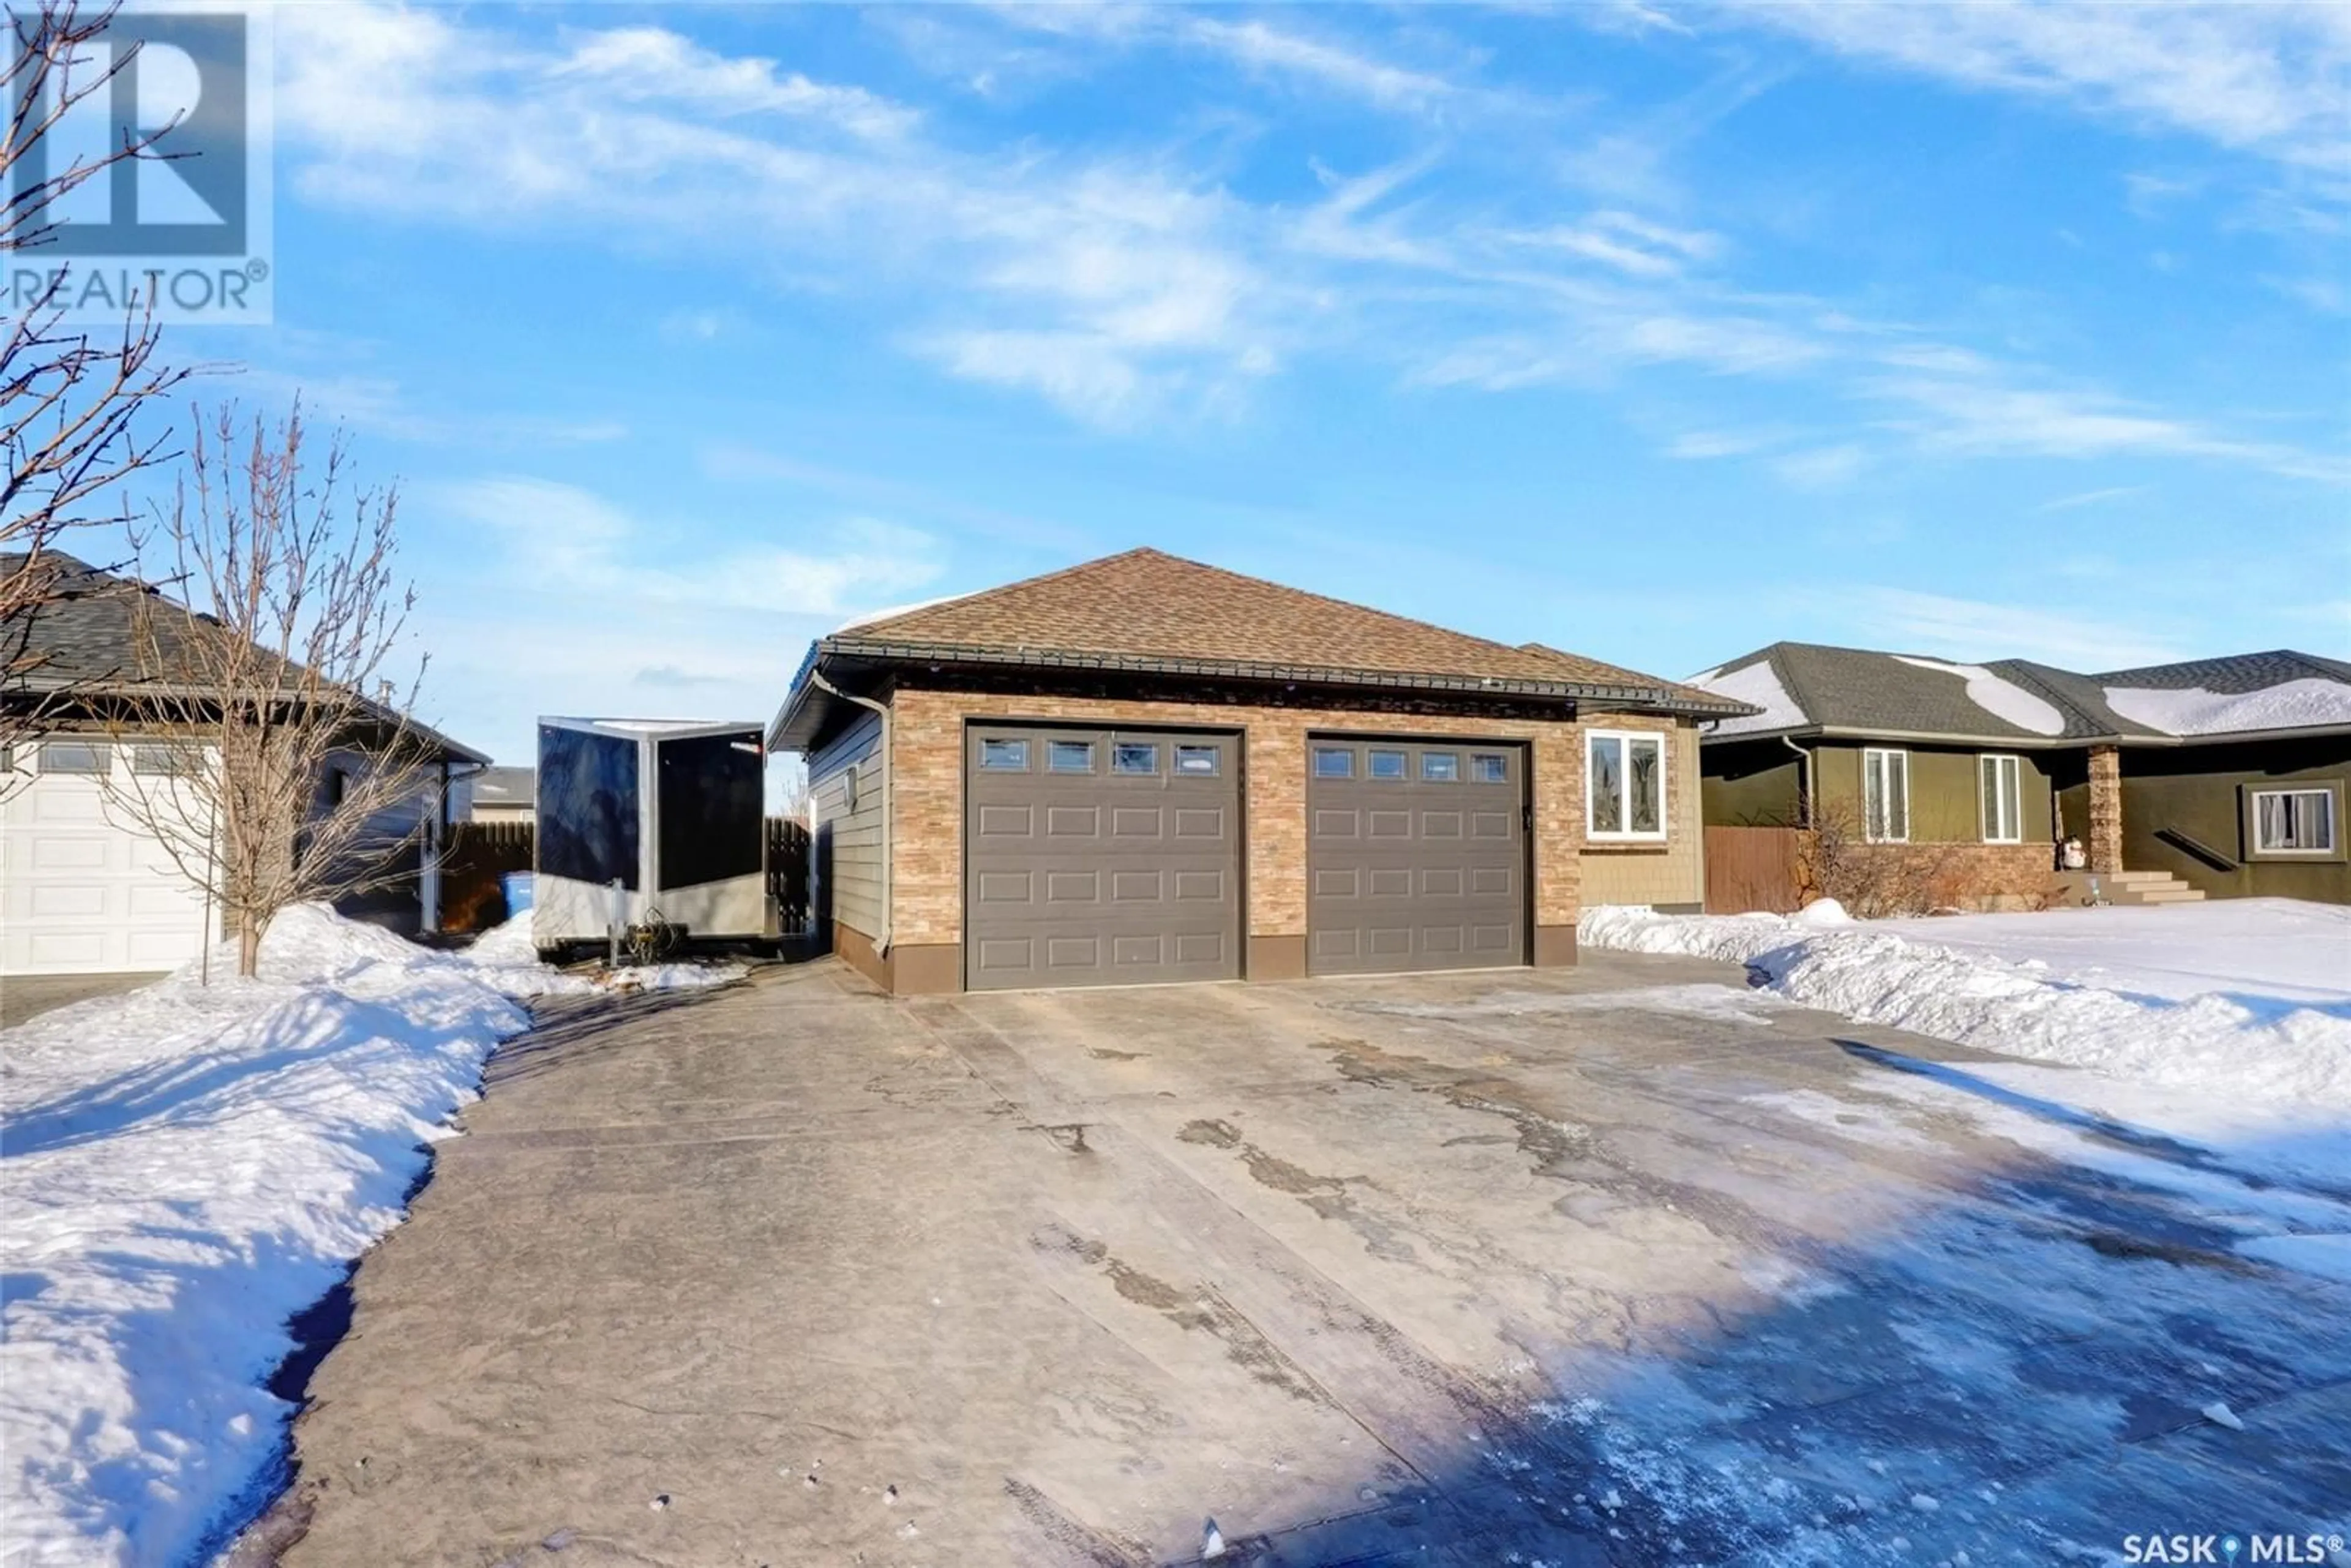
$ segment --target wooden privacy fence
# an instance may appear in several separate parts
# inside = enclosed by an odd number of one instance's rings
[[[801,936],[810,930],[810,843],[808,827],[797,819],[770,817],[766,821],[768,882],[768,894],[778,912],[779,935]]]
[[[532,871],[534,863],[535,825],[528,821],[456,823],[448,828],[441,864],[442,930],[451,933],[485,931],[504,920],[507,914],[499,878],[507,873]]]
[[[468,822],[454,824],[448,831],[442,862],[442,929],[454,934],[486,930],[507,916],[500,880],[504,873],[533,870],[536,824],[527,821]],[[768,893],[778,909],[779,935],[798,936],[809,930],[810,846],[808,829],[796,819],[768,818],[765,821]]]
[[[1800,907],[1799,859],[1800,831],[1792,828],[1707,826],[1704,830],[1705,908],[1709,915],[1751,912],[1792,913]]]

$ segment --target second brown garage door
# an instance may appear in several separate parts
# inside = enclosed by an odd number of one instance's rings
[[[1239,742],[1230,734],[1157,730],[1103,730],[974,725],[967,733],[966,984],[969,989],[1123,984],[1238,977],[1239,970]]]
[[[1515,965],[1527,962],[1527,865],[1525,755],[1521,747],[1502,744],[1364,741],[1317,737],[1309,742],[1309,972],[1314,974],[1397,972]]]

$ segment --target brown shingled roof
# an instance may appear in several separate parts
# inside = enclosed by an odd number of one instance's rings
[[[1553,660],[1568,673],[1564,678],[1589,685],[1618,686],[1645,686],[1662,690],[1669,698],[1698,705],[1721,701],[1719,695],[1698,687],[1669,681],[1556,649],[1537,642],[1520,644],[1521,651],[1540,654]]]
[[[1508,680],[1568,681],[1556,653],[1536,653],[1171,556],[1147,547],[845,630],[840,640],[1300,666]],[[1637,685],[1662,685],[1649,677],[1631,676]]]

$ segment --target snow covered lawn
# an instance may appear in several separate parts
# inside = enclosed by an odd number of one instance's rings
[[[291,1347],[287,1320],[329,1291],[350,1262],[400,1220],[405,1198],[452,1113],[475,1097],[488,1051],[530,1021],[518,998],[594,988],[594,982],[537,964],[525,917],[461,954],[437,954],[316,906],[299,906],[272,925],[256,980],[235,980],[233,947],[215,956],[209,988],[190,968],[140,991],[66,1007],[0,1035],[0,1279],[5,1301],[0,1369],[0,1559],[8,1564],[179,1563],[202,1556],[274,1481],[289,1406],[263,1385]],[[671,966],[632,983],[708,984],[741,971]]]
[[[1673,916],[1629,906],[1584,911],[1580,938],[1592,946],[1717,957],[1747,964],[1769,991],[1792,1001],[2069,1071],[2001,1063],[1970,1071],[2009,1090],[2241,1154],[2246,1162],[2351,1182],[2351,909],[2275,898],[2190,904],[1856,923],[1825,901],[1796,915]]]
[[[2231,1099],[2351,1113],[2351,909],[2266,898],[2202,904],[1855,923],[1826,900],[1796,915],[1674,916],[1635,907],[1601,907],[1583,912],[1580,938],[1593,946],[1711,956],[1749,964],[1775,993],[1802,1003],[2006,1054],[2095,1069],[2126,1081],[2215,1092]]]

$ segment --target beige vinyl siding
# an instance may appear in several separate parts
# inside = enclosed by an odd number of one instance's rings
[[[1702,810],[1698,732],[1693,724],[1638,716],[1586,712],[1582,728],[1626,730],[1653,729],[1670,732],[1666,771],[1667,837],[1664,844],[1585,845],[1581,853],[1582,902],[1585,908],[1604,904],[1700,904],[1704,898]]]
[[[883,808],[886,763],[881,749],[881,716],[869,712],[808,759],[815,821],[812,850],[823,911],[831,919],[871,937],[878,937],[883,929]],[[850,805],[850,771],[857,769],[858,799],[853,810]]]

